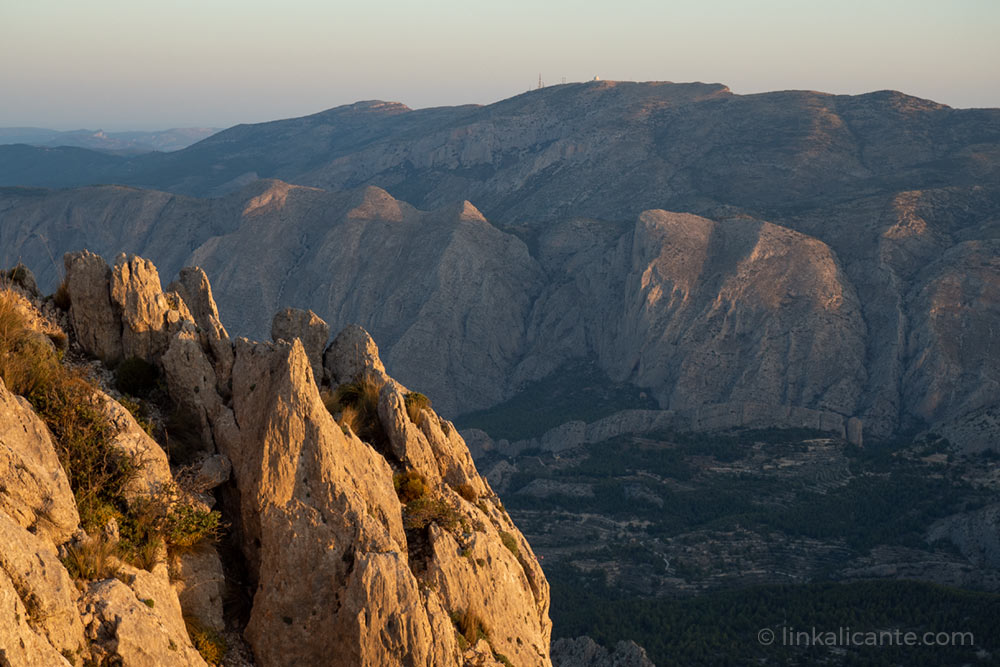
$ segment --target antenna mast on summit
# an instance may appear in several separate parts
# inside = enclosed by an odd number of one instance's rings
[[[543,88],[542,78],[540,73],[539,73],[537,90],[538,88],[539,90]]]

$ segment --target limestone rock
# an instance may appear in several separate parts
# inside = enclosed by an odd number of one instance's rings
[[[71,302],[70,319],[79,344],[88,353],[112,364],[122,359],[121,341],[122,333],[120,313],[113,304],[110,292],[111,270],[102,257],[85,250],[80,252],[67,253],[64,257],[65,283]]]
[[[4,512],[19,525],[47,538],[57,545],[65,542],[78,527],[79,521],[76,502],[48,431],[25,400],[10,393],[0,379],[0,484],[3,488],[0,498],[0,512]]]
[[[185,267],[180,270],[178,279],[169,285],[167,289],[179,294],[191,312],[203,338],[202,344],[210,351],[217,378],[219,393],[228,397],[234,355],[229,335],[221,322],[208,278],[200,267]]]
[[[903,400],[910,412],[931,424],[951,421],[963,415],[996,406],[1000,388],[1000,303],[1000,240],[962,242],[944,253],[919,274],[918,283],[909,296],[909,309],[915,321],[907,343],[908,364],[903,379]]]
[[[32,630],[57,653],[66,652],[74,654],[84,645],[84,629],[76,609],[77,591],[52,544],[45,539],[31,534],[4,513],[0,512],[0,590],[5,589],[4,582],[10,585],[24,607],[23,614]],[[0,630],[0,642],[9,643],[15,637]],[[1,657],[5,647],[0,646]]]
[[[387,378],[384,366],[380,358],[378,349],[368,332],[358,325],[349,325],[339,332],[324,353],[323,360],[325,375],[332,386],[354,381],[363,375],[370,374],[382,380]]]
[[[571,639],[560,639],[552,643],[552,658],[554,667],[656,667],[648,657],[644,649],[631,641],[620,641],[610,650],[596,643],[592,638],[584,636]]]
[[[201,440],[206,450],[211,451],[215,448],[211,425],[223,408],[223,402],[218,392],[219,381],[214,367],[203,349],[201,341],[192,323],[184,322],[174,334],[165,353],[160,359],[171,399],[186,414],[198,420],[201,430]]]
[[[0,648],[0,657],[6,664],[30,667],[70,666],[69,662],[46,640],[42,634],[35,631],[28,622],[29,612],[10,579],[4,572],[0,571],[0,638],[3,638],[3,644]]]
[[[0,278],[9,283],[14,288],[19,290],[29,298],[37,298],[41,295],[33,272],[26,266],[19,261],[13,268],[0,274]]]
[[[131,482],[126,492],[130,500],[155,495],[170,488],[173,483],[173,479],[166,454],[157,442],[150,437],[137,423],[129,411],[108,395],[98,391],[92,396],[96,407],[104,413],[110,421],[115,431],[110,444],[142,465],[137,476]]]
[[[169,563],[172,585],[177,593],[180,605],[186,615],[194,617],[203,627],[218,631],[224,630],[223,605],[223,597],[225,590],[225,579],[222,562],[216,549],[211,546],[204,546],[197,549],[171,553]]]
[[[206,667],[205,662],[191,644],[184,625],[176,595],[165,578],[140,570],[133,573],[134,580],[131,587],[116,578],[92,583],[85,594],[85,603],[93,615],[88,630],[106,660],[119,660],[125,665],[140,667],[180,666],[189,667]]]
[[[178,483],[190,491],[203,494],[216,488],[228,481],[232,473],[232,464],[226,456],[219,454],[203,454],[195,459],[192,463],[185,466],[175,473]]]
[[[329,325],[310,310],[305,310],[294,308],[287,308],[275,314],[272,320],[271,329],[271,337],[273,341],[284,340],[290,341],[297,338],[301,340],[311,366],[317,384],[322,383],[323,373],[323,356],[330,334]]]
[[[940,520],[930,527],[927,534],[927,541],[932,543],[938,540],[946,539],[956,546],[971,563],[980,568],[1000,568],[1000,504],[993,504],[974,511],[957,514]]]
[[[241,448],[223,452],[233,461],[233,478],[239,489],[243,546],[253,572],[259,579],[247,635],[259,660],[266,664],[327,660],[351,644],[350,639],[332,634],[343,584],[355,563],[367,552],[405,553],[406,540],[392,482],[392,473],[384,459],[357,439],[346,437],[323,406],[314,382],[307,381],[311,371],[301,342],[255,345],[241,339],[237,343],[234,370],[234,415],[239,427]],[[378,627],[371,630],[404,641],[405,629]],[[270,629],[285,626],[280,634]],[[380,599],[386,607],[395,603]]]
[[[163,294],[158,271],[151,261],[137,256],[121,254],[116,260],[110,283],[111,300],[121,314],[122,358],[138,357],[150,362],[158,361],[168,347],[173,333],[179,329],[183,320],[193,321],[193,317],[182,300],[176,294]]]
[[[847,421],[846,432],[846,439],[852,444],[858,446],[863,446],[863,422],[856,417],[852,417]]]
[[[378,413],[391,445],[384,454],[404,469],[419,471],[434,495],[454,508],[476,535],[469,538],[484,564],[463,557],[453,535],[432,525],[417,532],[404,532],[402,509],[393,486],[393,469],[380,451],[340,428],[323,406],[300,339],[263,345],[237,340],[233,379],[233,414],[239,437],[219,440],[233,464],[233,479],[239,491],[240,535],[257,586],[247,636],[260,664],[315,663],[353,665],[398,664],[459,664],[460,658],[449,614],[474,607],[494,631],[493,647],[519,665],[548,665],[548,587],[537,561],[507,515],[491,505],[492,492],[476,473],[465,445],[450,424],[446,435],[439,419],[430,409],[423,413],[420,428],[407,417],[402,389],[390,380],[382,389]],[[467,484],[466,492],[484,499],[479,508],[459,495],[449,484]],[[368,363],[373,367],[378,353],[373,347]],[[428,539],[427,553],[416,545]]]

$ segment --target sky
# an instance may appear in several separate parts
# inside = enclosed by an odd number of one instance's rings
[[[852,94],[890,88],[958,107],[1000,106],[1000,0],[616,0],[501,0],[408,0],[285,0],[281,3],[258,0],[0,0],[0,127],[31,126],[59,129],[149,130],[191,126],[220,127],[299,116],[359,100],[378,99],[402,102],[413,108],[470,103],[486,104],[523,92],[537,85],[593,79],[721,82],[741,94],[793,88]]]

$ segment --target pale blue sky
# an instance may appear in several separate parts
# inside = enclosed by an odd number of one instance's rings
[[[56,128],[153,129],[190,125],[220,126],[302,115],[362,99],[392,99],[413,107],[494,102],[534,86],[540,73],[547,84],[591,78],[723,82],[739,94],[797,87],[846,94],[891,88],[959,107],[1000,105],[1000,0],[757,0],[498,1],[443,0],[363,2],[288,0],[281,3],[258,0],[0,0],[0,126],[31,125]]]

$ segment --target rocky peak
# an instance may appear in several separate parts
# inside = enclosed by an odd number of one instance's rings
[[[216,485],[248,578],[252,603],[244,635],[258,665],[321,664],[549,665],[549,587],[533,552],[475,466],[466,445],[452,424],[438,416],[427,397],[410,391],[387,375],[372,337],[361,326],[346,326],[325,350],[329,327],[311,311],[286,309],[273,318],[272,342],[231,341],[220,321],[207,278],[200,269],[186,268],[164,293],[155,266],[141,258],[120,256],[113,267],[87,251],[65,256],[72,333],[82,349],[111,363],[137,356],[156,366],[165,378],[171,404],[197,419],[202,450],[195,469],[171,470],[164,452],[109,395],[94,398],[119,430],[113,446],[149,462],[133,492],[137,502],[182,478],[208,481],[195,490],[203,495]],[[99,581],[88,589],[82,626],[104,628],[117,613],[128,616],[118,633],[118,651],[138,664],[203,664],[184,646],[173,661],[161,657],[183,632],[181,609],[207,627],[220,627],[223,562],[213,548],[190,555],[171,555],[171,571],[184,578],[171,588],[165,564],[155,578],[136,570],[128,582]],[[31,411],[0,392],[0,408],[17,416],[15,433],[0,429],[0,436],[22,438],[17,459],[28,469],[23,492],[0,506],[22,526],[38,525],[41,511],[52,517],[51,539],[64,541],[78,521],[66,483],[48,479],[45,468],[57,467],[43,428],[33,424]],[[136,600],[155,600],[158,613],[127,611]],[[155,627],[165,628],[164,641],[141,641]],[[60,493],[31,491],[43,483]]]

